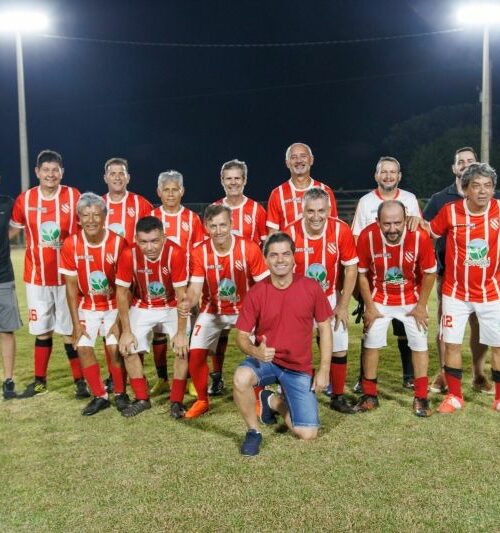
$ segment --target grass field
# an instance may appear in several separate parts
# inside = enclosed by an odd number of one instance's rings
[[[321,434],[315,443],[296,441],[290,434],[271,427],[263,427],[264,443],[259,457],[241,458],[238,450],[245,430],[230,396],[231,374],[241,358],[231,336],[225,370],[228,393],[212,402],[210,414],[193,421],[175,421],[169,417],[166,399],[155,400],[153,409],[133,419],[125,419],[113,408],[86,419],[79,414],[85,402],[75,401],[69,369],[60,339],[56,341],[49,369],[49,395],[0,403],[0,531],[25,531],[149,531],[385,531],[500,531],[500,463],[499,459],[500,415],[491,410],[492,397],[473,393],[470,387],[470,353],[465,353],[465,410],[453,416],[434,415],[429,419],[417,419],[411,412],[412,395],[401,388],[400,365],[394,340],[390,334],[390,345],[383,353],[380,373],[381,407],[375,412],[349,417],[329,410],[327,398],[320,398]],[[19,390],[31,380],[33,342],[25,326],[18,334],[16,380]],[[357,367],[360,327],[351,325],[351,361],[348,384],[352,384]],[[21,251],[12,252],[18,275],[18,294],[24,319],[26,310],[21,271]],[[436,368],[436,346],[431,342],[431,374]],[[151,357],[147,361],[148,376],[153,376]],[[433,407],[440,401],[438,395],[431,395]]]

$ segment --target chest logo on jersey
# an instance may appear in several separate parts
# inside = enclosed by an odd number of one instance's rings
[[[168,275],[169,273],[168,268],[164,266],[163,268],[162,266],[162,272],[164,275]]]
[[[391,267],[385,272],[384,279],[385,283],[389,284],[398,285],[402,285],[406,283],[403,273],[398,267]]]
[[[94,271],[90,273],[89,280],[89,292],[94,295],[102,295],[106,296],[112,293],[109,282],[105,274],[101,271]]]
[[[110,264],[114,264],[115,262],[115,260],[113,254],[109,253],[107,253],[105,258],[107,263]]]
[[[136,212],[135,213],[135,209],[131,207],[128,207],[127,209],[127,213],[129,217],[134,217]]]
[[[186,232],[188,232],[190,228],[189,224],[187,222],[183,221],[181,224],[182,230]]]
[[[108,228],[109,230],[118,235],[124,237],[125,235],[125,231],[123,227],[120,223],[113,223],[108,226]]]
[[[414,262],[415,258],[415,257],[413,253],[414,252],[410,252],[406,251],[404,255],[405,260],[410,263]]]
[[[66,214],[68,214],[69,213],[71,208],[69,204],[67,203],[63,203],[61,206],[61,210]]]
[[[166,293],[164,285],[160,282],[158,281],[154,281],[148,284],[148,294],[152,297],[161,297],[165,296]]]
[[[60,237],[61,233],[60,229],[56,222],[52,221],[45,221],[40,226],[40,244],[42,247],[59,248],[61,247]]]
[[[163,223],[163,225],[164,229],[168,229],[170,227],[170,223],[167,221]]]
[[[497,218],[492,218],[490,221],[490,225],[492,229],[497,230],[498,230],[500,225],[499,223],[499,219]]]
[[[335,243],[328,243],[327,248],[329,253],[333,255],[335,255],[337,252],[337,247]]]
[[[218,293],[220,300],[225,301],[229,301],[233,303],[237,302],[239,300],[239,296],[236,293],[236,286],[232,279],[224,278],[219,282],[218,289]]]
[[[487,242],[482,239],[472,239],[467,246],[467,256],[464,262],[464,266],[477,266],[483,268],[487,268],[490,264],[490,260],[487,256],[489,250]]]
[[[305,275],[307,277],[315,280],[319,283],[323,290],[328,289],[329,285],[327,278],[327,273],[326,269],[323,264],[317,263],[312,263],[307,269]]]
[[[249,214],[245,214],[244,216],[244,220],[246,224],[252,224],[253,220],[253,219]]]
[[[242,271],[244,270],[244,266],[242,262],[240,260],[236,260],[234,265],[236,266],[234,267],[240,271]]]

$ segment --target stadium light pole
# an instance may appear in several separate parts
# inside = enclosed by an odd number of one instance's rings
[[[481,162],[489,163],[490,153],[491,131],[491,111],[492,107],[491,98],[491,64],[489,48],[490,34],[490,26],[500,23],[500,5],[492,3],[472,3],[462,7],[458,12],[458,18],[461,23],[470,25],[481,26],[483,30],[482,84],[481,99],[482,108],[481,109]]]
[[[29,189],[29,169],[28,146],[26,112],[26,105],[23,60],[22,35],[26,33],[34,33],[39,32],[47,28],[49,22],[47,16],[40,12],[28,11],[8,11],[0,13],[0,32],[5,33],[14,33],[15,37],[18,103],[19,132],[20,154],[21,186],[22,191]]]

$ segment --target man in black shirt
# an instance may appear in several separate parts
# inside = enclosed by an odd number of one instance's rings
[[[424,219],[428,221],[433,219],[444,205],[464,198],[460,182],[461,177],[466,168],[477,161],[477,155],[472,147],[461,147],[455,153],[454,162],[451,168],[456,181],[438,193],[433,194],[423,211]],[[470,343],[473,365],[473,379],[472,386],[474,390],[493,395],[493,387],[484,373],[484,365],[488,347],[479,343],[479,326],[476,315],[472,314],[469,318],[469,323],[471,328]],[[437,263],[437,278],[436,287],[438,303],[438,324],[441,324],[441,286],[445,265],[445,238],[439,238],[435,244]],[[446,382],[443,371],[444,361],[444,343],[441,339],[438,330],[437,339],[438,352],[441,371],[434,378],[429,389],[434,392],[446,393]],[[494,198],[500,198],[498,191]]]
[[[10,247],[8,235],[10,218],[13,204],[13,199],[4,195],[0,195],[0,342],[3,359],[4,379],[2,387],[4,400],[8,400],[16,397],[15,384],[13,380],[13,376],[15,352],[15,337],[13,332],[22,326],[20,318],[16,294],[15,291],[14,272],[10,256]]]

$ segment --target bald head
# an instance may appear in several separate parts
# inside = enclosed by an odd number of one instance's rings
[[[406,210],[404,205],[398,200],[391,200],[380,203],[377,214],[377,222],[386,240],[390,244],[398,244],[400,241],[404,231],[406,220]]]

